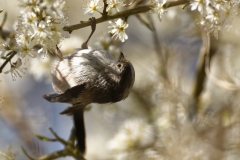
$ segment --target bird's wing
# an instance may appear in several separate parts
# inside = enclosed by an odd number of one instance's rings
[[[83,90],[84,91],[86,84],[87,83],[82,83],[84,84],[80,84],[71,88],[67,89],[62,95],[68,98],[66,98],[66,101],[71,102],[72,99],[76,99],[79,98],[80,94],[82,94]]]
[[[84,84],[81,84],[68,89],[63,93],[61,94],[55,94],[57,93],[51,94],[47,94],[43,95],[43,99],[44,98],[50,102],[54,102],[69,103],[73,104],[78,103],[83,103],[80,101],[78,101],[79,97],[81,101],[81,95],[84,91],[85,86],[85,82]]]

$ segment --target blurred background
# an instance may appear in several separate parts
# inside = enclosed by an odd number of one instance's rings
[[[130,160],[138,159],[142,160],[149,159],[154,160],[201,159],[208,160],[221,159],[234,160],[240,158],[240,102],[240,90],[231,90],[218,86],[206,77],[199,93],[197,103],[193,94],[197,79],[197,73],[198,59],[202,43],[201,36],[201,29],[195,23],[197,15],[191,14],[189,8],[174,7],[169,9],[160,22],[155,14],[148,14],[143,18],[151,20],[156,29],[156,33],[150,30],[140,22],[136,16],[129,16],[128,21],[129,26],[126,31],[128,40],[109,49],[112,54],[117,57],[121,50],[132,63],[135,69],[136,78],[132,91],[126,100],[113,104],[106,104],[102,105],[92,104],[85,114],[85,119],[87,138],[87,150],[86,159],[105,160],[109,159]],[[66,108],[68,104],[50,103],[43,99],[42,95],[53,91],[51,84],[50,66],[53,59],[46,56],[39,55],[34,59],[28,59],[24,62],[26,70],[22,77],[13,82],[11,74],[0,74],[0,148],[1,154],[17,154],[16,159],[26,159],[21,150],[22,145],[32,156],[37,157],[62,149],[62,145],[57,142],[44,142],[37,139],[33,133],[51,137],[50,127],[62,138],[67,139],[72,128],[72,117],[58,114]],[[219,32],[219,39],[213,38],[213,46],[210,51],[214,52],[211,62],[211,72],[218,78],[233,83],[239,84],[240,73],[239,52],[239,16],[229,22],[231,29],[226,28]],[[73,53],[75,48],[79,48],[89,35],[90,26],[73,32],[70,38],[61,42],[60,49],[66,54]],[[7,20],[3,29],[11,31],[20,13],[19,2],[15,0],[0,0],[0,8],[7,12]],[[68,0],[66,5],[69,24],[77,24],[82,20],[86,21],[91,16],[83,15],[82,9],[83,1]],[[101,41],[107,41],[108,22],[97,24],[97,29],[90,41],[91,48],[98,48]],[[71,157],[60,158],[71,160]],[[95,17],[101,17],[96,12]],[[155,44],[157,39],[160,44]],[[3,14],[0,15],[3,19]]]

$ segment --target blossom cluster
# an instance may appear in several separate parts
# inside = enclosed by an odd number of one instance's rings
[[[224,27],[229,29],[229,21],[230,21],[239,14],[240,1],[236,0],[230,0],[232,1],[226,0],[191,0],[190,2],[191,10],[197,10],[200,14],[200,23],[203,27],[204,25],[205,30],[212,33],[216,37],[218,37],[218,31]]]
[[[124,122],[122,126],[120,127],[120,131],[109,141],[108,145],[109,149],[115,152],[126,152],[130,150],[135,147],[142,149],[147,147],[153,144],[155,140],[154,135],[155,134],[153,126],[149,124],[142,119],[131,119],[133,120],[128,120]]]
[[[14,36],[9,36],[7,40],[0,43],[1,47],[1,58],[7,59],[10,54],[15,54],[17,58],[16,62],[12,62],[13,58],[10,62],[10,70],[3,72],[6,73],[11,73],[13,80],[16,80],[16,77],[21,77],[21,74],[24,73],[25,68],[22,68],[22,60],[27,57],[35,58],[37,53],[41,53],[45,55],[52,51],[53,48],[56,48],[56,45],[60,43],[63,38],[68,38],[70,33],[63,31],[63,27],[68,24],[67,17],[65,11],[65,0],[22,0],[20,4],[22,8],[19,16],[17,21],[14,26],[15,32]]]
[[[110,21],[111,26],[109,26],[110,29],[112,29],[108,32],[112,34],[113,38],[119,39],[122,43],[123,42],[129,38],[125,32],[125,31],[128,26],[127,22],[121,18],[114,21]],[[101,14],[103,13],[99,10],[103,8],[103,7],[98,5],[99,0],[90,0],[89,2],[88,0],[83,8],[84,10],[84,14],[89,14],[91,17],[95,11]],[[124,2],[124,0],[107,0],[106,2],[107,6],[106,11],[109,15],[111,13],[113,9],[117,10],[119,12],[121,7],[126,6],[126,5]]]
[[[19,52],[21,57],[28,55],[32,56],[32,50],[34,46],[39,45],[40,48],[37,53],[41,53],[46,54],[59,43],[63,37],[69,38],[69,33],[62,30],[63,26],[68,24],[66,15],[65,14],[65,0],[43,0],[45,1],[37,0],[28,0],[21,3],[22,8],[23,6],[23,10],[21,11],[21,15],[18,20],[16,27],[16,40],[18,47]]]
[[[95,11],[101,13],[101,10],[100,9],[104,8],[98,4],[99,2],[99,0],[88,0],[82,9],[84,9],[84,14],[89,14],[91,17]],[[107,0],[106,3],[107,5],[106,12],[108,12],[108,14],[112,12],[113,10],[114,9],[118,11],[119,12],[121,7],[126,6],[126,3],[125,5],[124,0]]]

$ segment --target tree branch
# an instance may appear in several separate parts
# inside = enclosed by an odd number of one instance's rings
[[[0,68],[0,72],[1,74],[3,69],[7,64],[7,63],[11,61],[11,59],[18,53],[15,51],[11,51],[12,53],[11,54],[5,61],[1,66]]]
[[[68,154],[64,151],[66,150],[59,150],[61,151],[57,151],[53,153],[46,155],[43,156],[37,159],[41,160],[50,160],[58,158],[67,156]]]
[[[104,6],[103,12],[102,16],[105,17],[103,16],[107,16],[107,11],[106,11],[108,4],[107,5],[107,0],[103,0]]]
[[[51,133],[54,135],[56,139],[53,139],[38,135],[39,134],[35,134],[36,137],[37,135],[37,138],[43,141],[56,142],[56,141],[61,143],[64,145],[64,149],[57,151],[54,152],[49,154],[44,155],[40,157],[36,158],[31,157],[23,147],[22,148],[23,153],[27,156],[29,160],[35,160],[33,159],[44,160],[50,160],[62,157],[71,156],[77,159],[78,160],[85,160],[84,156],[78,149],[75,144],[76,139],[75,134],[75,129],[73,128],[70,134],[68,141],[65,140],[61,138],[54,132],[52,128],[50,128]]]
[[[152,6],[150,5],[145,5],[147,6],[143,6],[135,8],[134,8],[120,12],[117,13],[112,15],[104,15],[101,17],[96,19],[96,23],[100,23],[111,20],[118,18],[122,18],[127,17],[131,15],[147,12],[151,10],[152,8]],[[63,28],[64,31],[68,31],[70,33],[75,30],[86,27],[91,25],[92,24],[88,21],[81,21],[80,24],[70,25],[72,26],[67,26]],[[166,2],[163,6],[164,8],[168,8],[176,6],[183,5],[189,3],[189,1],[187,0],[180,0],[178,1],[172,1]]]
[[[143,6],[141,7],[140,7],[124,11],[111,15],[103,16],[99,18],[96,19],[96,23],[100,23],[111,20],[118,18],[126,17],[130,15],[146,12],[150,10],[151,9],[150,6]],[[90,21],[81,21],[80,24],[77,24],[69,26],[63,28],[64,31],[68,31],[70,33],[74,30],[75,30],[86,27],[91,25]]]
[[[206,31],[202,28],[201,33],[202,31],[202,44],[199,55],[198,61],[197,63],[196,74],[193,87],[192,94],[193,97],[195,102],[191,112],[190,113],[190,118],[191,118],[197,113],[201,110],[199,102],[199,98],[201,94],[204,89],[204,84],[206,77],[206,73],[208,73],[206,70],[206,66],[210,65],[210,63],[211,59],[216,52],[216,46],[210,43],[211,38],[210,34],[206,33]]]
[[[175,7],[176,6],[189,4],[189,0],[180,0],[178,1],[170,1],[166,2],[163,6],[165,8]]]

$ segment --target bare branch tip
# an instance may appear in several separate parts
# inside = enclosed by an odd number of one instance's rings
[[[24,147],[21,146],[22,151],[26,157],[28,157],[29,160],[35,160],[35,158],[32,158],[27,152],[24,148]]]

